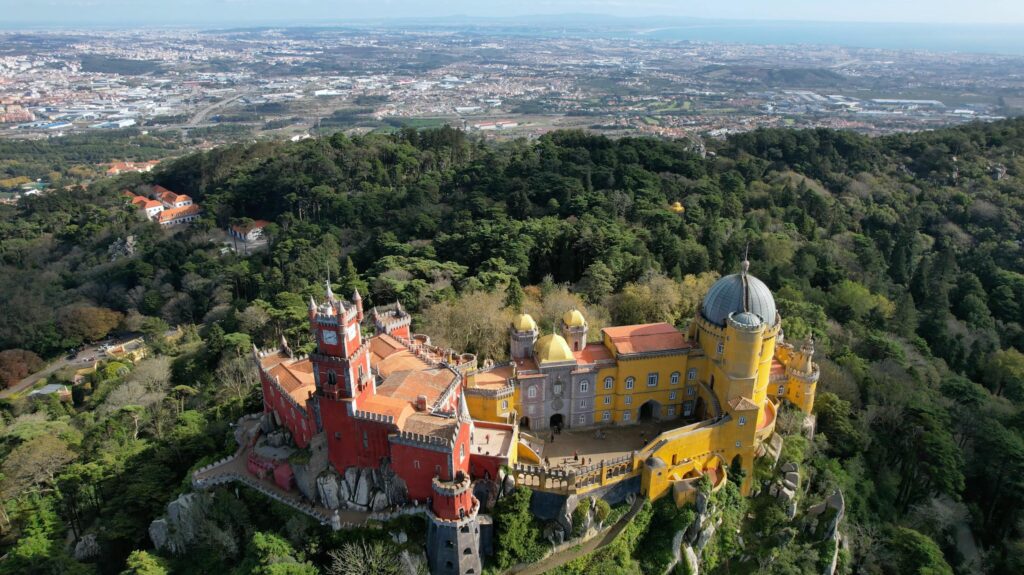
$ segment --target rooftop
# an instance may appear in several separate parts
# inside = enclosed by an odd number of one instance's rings
[[[666,323],[648,324],[604,328],[603,331],[618,355],[624,355],[686,349],[692,348],[692,344],[686,340],[682,333],[673,326]]]

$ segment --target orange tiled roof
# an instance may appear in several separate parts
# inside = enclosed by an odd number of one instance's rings
[[[192,201],[192,199],[190,196],[183,194],[176,196],[175,201],[177,202]]]
[[[392,374],[400,371],[421,370],[429,368],[429,364],[419,358],[402,345],[398,340],[387,334],[381,334],[370,339],[371,362],[378,370],[382,376],[386,378]]]
[[[138,207],[142,207],[152,201],[148,200],[144,197],[140,196],[134,196],[131,201],[132,204]]]
[[[785,365],[784,365],[777,359],[773,359],[771,366],[770,372],[770,376],[778,376],[785,375],[786,371]]]
[[[194,204],[193,205],[167,209],[159,213],[158,218],[158,222],[165,222],[172,221],[179,218],[199,214],[201,211],[201,206]]]
[[[264,220],[255,220],[249,226],[235,225],[232,226],[232,229],[238,233],[243,235],[254,229],[262,229],[271,222]]]
[[[143,198],[141,199],[145,202],[141,205],[146,209],[157,207],[162,207],[161,203],[155,200],[148,200]]]
[[[433,404],[441,395],[456,379],[456,375],[452,370],[439,367],[435,368],[401,371],[392,373],[377,389],[378,395],[403,400],[409,403],[415,402],[418,396],[422,395],[426,397],[428,404]]]
[[[315,382],[311,360],[307,359],[296,361],[281,353],[269,355],[261,359],[261,363],[268,372],[277,378],[282,388],[296,401],[303,406],[309,394],[315,390]]]
[[[594,363],[603,360],[611,359],[612,355],[605,345],[598,343],[592,343],[585,346],[583,350],[577,351],[573,353],[576,360],[581,363]]]
[[[490,370],[477,372],[474,377],[476,387],[480,388],[495,389],[500,389],[506,387],[508,379],[512,377],[513,368],[509,365],[495,368]]]
[[[613,327],[606,328],[602,330],[607,336],[618,354],[629,354],[687,349],[693,346],[676,328],[666,323],[647,324]]]

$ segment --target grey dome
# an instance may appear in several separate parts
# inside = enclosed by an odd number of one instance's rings
[[[727,275],[720,279],[710,288],[703,301],[700,314],[708,321],[719,326],[725,326],[728,316],[734,313],[738,316],[744,312],[755,314],[769,326],[774,326],[776,319],[776,308],[773,296],[770,290],[762,281],[747,273]]]
[[[728,317],[739,326],[750,328],[756,328],[762,324],[761,318],[755,314],[750,312],[742,312],[737,314],[735,313]]]

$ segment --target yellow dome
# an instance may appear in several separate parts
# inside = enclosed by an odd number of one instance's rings
[[[551,334],[541,337],[536,343],[534,349],[537,358],[541,363],[550,362],[568,361],[574,359],[573,355],[569,346],[566,341],[562,336],[555,334]]]
[[[537,329],[537,325],[533,318],[528,314],[523,313],[515,316],[512,323],[514,329],[519,332],[535,331]]]
[[[685,207],[680,202],[676,201],[678,202],[673,203],[670,209],[676,213],[681,213],[685,211]]]
[[[565,325],[569,327],[583,327],[586,325],[586,321],[582,313],[577,309],[573,309],[566,312],[563,316],[562,320]]]

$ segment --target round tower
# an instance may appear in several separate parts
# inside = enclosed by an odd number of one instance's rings
[[[515,316],[510,327],[510,355],[513,360],[518,359],[524,359],[530,357],[539,334],[537,325],[533,318],[528,314],[523,313]]]
[[[588,324],[583,314],[578,309],[574,308],[564,314],[561,321],[561,330],[563,336],[569,345],[572,351],[577,352],[583,350],[586,346],[588,334]]]
[[[427,546],[429,570],[433,575],[450,575],[481,574],[482,564],[480,553],[480,527],[478,522],[479,502],[472,494],[472,483],[467,474],[458,471],[454,480],[448,482],[435,477],[432,485],[434,493],[428,518]]]

